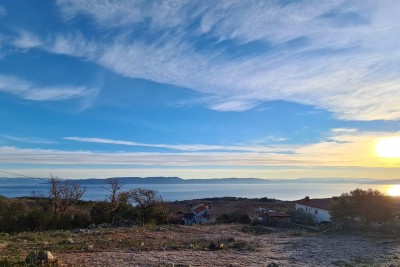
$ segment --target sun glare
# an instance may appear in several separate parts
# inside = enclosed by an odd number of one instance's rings
[[[380,140],[377,145],[376,144],[375,150],[378,156],[384,158],[400,158],[400,137],[388,137],[390,138],[385,138]]]
[[[388,195],[393,196],[400,196],[400,185],[394,185],[390,187],[390,189],[389,187],[387,191]]]

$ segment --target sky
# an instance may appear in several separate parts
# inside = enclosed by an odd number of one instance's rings
[[[134,176],[175,176],[186,178],[254,177],[259,178],[366,178],[389,179],[400,178],[400,157],[387,158],[378,156],[375,149],[379,141],[400,136],[400,24],[398,20],[400,1],[340,0],[332,1],[270,0],[266,1],[246,0],[213,1],[205,0],[135,0],[2,0],[0,4],[0,172],[0,176],[14,177],[6,172],[32,177],[91,178]]]

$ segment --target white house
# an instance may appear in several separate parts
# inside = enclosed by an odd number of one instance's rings
[[[211,218],[210,207],[202,204],[198,204],[191,208],[191,211],[192,213],[193,211],[195,219],[194,217],[196,223],[206,223],[210,222]]]
[[[299,200],[295,202],[295,209],[297,210],[301,209],[312,216],[315,223],[318,223],[330,221],[331,216],[330,213],[329,205],[331,201],[331,199],[310,199],[309,197],[305,197],[304,199]]]

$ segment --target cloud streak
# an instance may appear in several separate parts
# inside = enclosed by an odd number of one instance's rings
[[[183,151],[190,151],[194,152],[199,151],[211,151],[215,150],[232,151],[252,152],[269,153],[283,153],[294,148],[295,147],[283,146],[276,147],[272,146],[231,146],[209,145],[200,144],[184,145],[158,144],[150,144],[134,142],[132,141],[116,140],[100,138],[93,138],[71,137],[65,137],[64,140],[69,140],[73,141],[95,143],[117,145],[121,145],[139,147],[163,148],[167,149]],[[269,138],[268,140],[274,142],[279,141],[283,141],[285,140],[275,138],[272,140]]]
[[[0,138],[2,138],[13,141],[25,143],[36,144],[57,144],[57,142],[56,141],[39,138],[25,137],[19,137],[8,135],[0,135]]]
[[[336,117],[343,120],[396,120],[400,118],[400,81],[397,64],[400,59],[399,38],[392,38],[400,33],[400,29],[395,12],[400,7],[400,3],[391,1],[347,1],[343,0],[331,2],[312,1],[283,3],[279,1],[253,1],[249,2],[235,1],[213,3],[206,1],[100,1],[58,0],[58,4],[65,19],[70,20],[82,16],[89,18],[106,34],[107,38],[87,36],[77,31],[39,38],[23,32],[13,43],[21,48],[38,47],[50,53],[69,55],[93,62],[126,77],[145,79],[160,83],[171,84],[204,93],[205,97],[198,102],[216,111],[241,111],[253,108],[265,101],[282,100],[313,106],[333,112]],[[149,34],[138,38],[136,33],[139,26]],[[233,56],[230,52],[244,51],[248,53]],[[253,46],[262,47],[261,51],[253,51]]]
[[[15,76],[7,75],[0,75],[0,92],[11,94],[24,99],[35,101],[61,101],[75,99],[89,96],[94,94],[97,91],[94,89],[81,86],[75,86],[61,85],[53,86],[39,86],[32,83],[31,82]]]
[[[191,152],[170,152],[166,153],[154,152],[104,152],[82,151],[68,151],[37,149],[22,149],[14,147],[0,147],[0,164],[45,164],[52,165],[56,164],[67,165],[111,165],[120,166],[125,165],[136,166],[159,167],[166,166],[171,167],[175,166],[184,167],[207,166],[225,167],[240,166],[256,166],[260,167],[285,166],[310,167],[365,167],[398,168],[399,159],[388,159],[378,158],[374,150],[379,139],[390,136],[400,135],[400,133],[377,133],[369,132],[357,133],[348,133],[334,134],[329,140],[314,144],[292,147],[289,153],[279,153],[271,151],[267,153],[255,152],[223,152],[219,151]],[[102,139],[92,140],[80,139],[80,141],[99,142],[126,145],[139,145],[131,142]],[[203,149],[200,145],[186,146],[182,148]],[[289,150],[286,146],[272,148],[277,151]],[[156,145],[171,148],[175,145]]]

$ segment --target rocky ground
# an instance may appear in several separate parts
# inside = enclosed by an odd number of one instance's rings
[[[298,230],[281,230],[272,228],[254,227],[250,226],[244,229],[242,225],[198,225],[194,226],[184,226],[117,228],[81,230],[73,232],[55,232],[43,233],[34,237],[22,234],[15,236],[7,236],[0,240],[0,257],[19,251],[15,257],[22,257],[31,249],[44,249],[52,251],[53,255],[57,257],[61,266],[216,266],[266,266],[273,262],[281,266],[390,266],[400,266],[400,240],[392,238],[382,238],[357,234],[323,233],[309,233]],[[209,249],[211,242],[218,246],[218,242],[224,245],[222,249]]]

